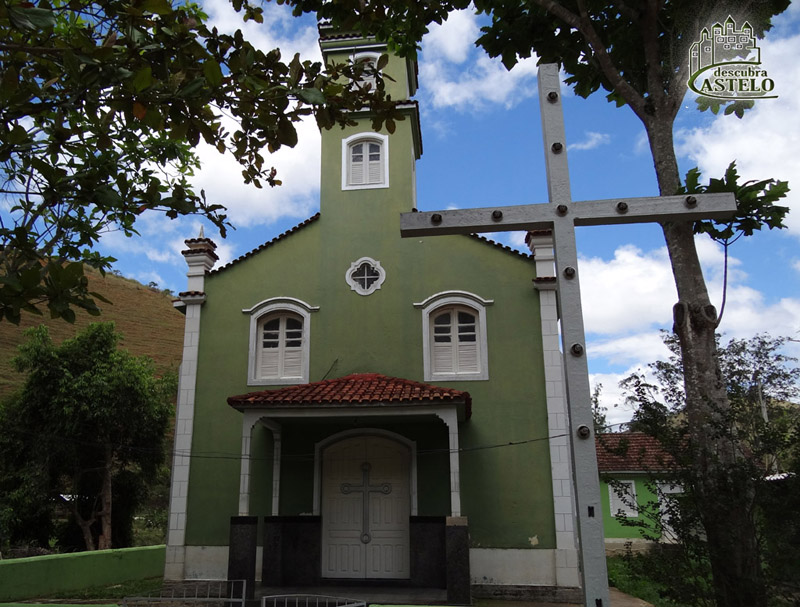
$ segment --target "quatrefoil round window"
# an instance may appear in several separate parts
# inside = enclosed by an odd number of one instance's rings
[[[367,257],[363,257],[352,263],[346,273],[345,278],[347,283],[351,289],[360,295],[369,295],[379,289],[385,280],[386,274],[379,262]]]

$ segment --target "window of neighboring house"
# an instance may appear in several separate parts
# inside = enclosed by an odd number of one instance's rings
[[[657,489],[659,500],[659,508],[662,526],[662,541],[668,542],[672,542],[676,541],[678,537],[674,527],[674,518],[677,513],[677,503],[676,498],[683,493],[683,487],[679,484],[667,482],[658,482]]]
[[[343,164],[342,189],[360,189],[388,187],[388,137],[376,133],[353,135],[343,140]]]
[[[488,378],[488,354],[486,328],[485,306],[492,303],[472,294],[454,291],[438,294],[415,306],[423,308],[423,359],[426,381],[483,380]]]
[[[310,313],[319,309],[294,298],[282,297],[263,301],[252,308],[242,311],[251,315],[248,385],[269,385],[307,383],[309,371]]]
[[[368,257],[363,257],[351,264],[345,275],[346,282],[350,285],[351,289],[361,295],[369,295],[379,289],[385,280],[386,274],[380,263]]]
[[[630,479],[625,481],[615,481],[609,484],[610,512],[612,516],[638,517],[638,508],[636,498],[635,482]]]

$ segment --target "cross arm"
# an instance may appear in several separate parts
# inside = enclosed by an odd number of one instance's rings
[[[560,204],[550,203],[425,212],[401,213],[401,236],[408,237],[441,234],[462,234],[480,232],[551,229],[555,221],[570,219],[576,226],[603,225],[711,219],[724,219],[732,216],[737,207],[734,194],[728,192],[709,194],[644,197],[639,198],[594,200]]]

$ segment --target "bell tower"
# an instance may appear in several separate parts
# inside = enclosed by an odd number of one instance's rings
[[[381,71],[387,95],[398,104],[397,109],[402,118],[376,132],[372,124],[373,115],[368,108],[352,113],[357,125],[343,128],[334,127],[322,132],[321,197],[320,204],[322,215],[328,220],[333,214],[350,227],[374,220],[384,223],[388,212],[394,219],[401,213],[416,209],[416,185],[415,164],[422,152],[418,104],[412,98],[417,89],[417,64],[415,60],[389,55],[388,61]],[[328,26],[320,26],[320,45],[324,60],[328,64],[363,61],[378,65],[379,59],[387,50],[386,44],[351,33],[341,33]],[[370,76],[366,75],[363,82],[370,83]]]

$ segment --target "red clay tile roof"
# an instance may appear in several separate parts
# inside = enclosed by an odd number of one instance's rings
[[[228,398],[228,404],[238,409],[255,407],[344,405],[405,404],[463,403],[466,407],[466,418],[470,416],[471,398],[470,393],[454,389],[439,387],[406,379],[390,377],[375,373],[361,373],[334,379],[245,394]]]
[[[596,450],[599,472],[607,472],[664,471],[670,469],[673,464],[673,460],[656,439],[641,432],[628,432],[626,433],[616,433],[598,434],[596,440]]]

